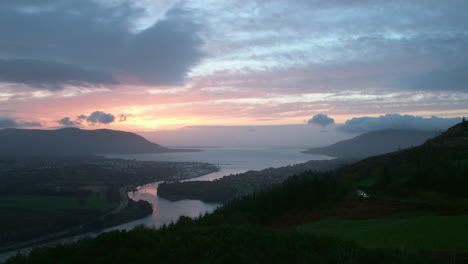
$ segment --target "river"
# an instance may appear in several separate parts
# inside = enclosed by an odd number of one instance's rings
[[[186,181],[203,180],[214,180],[227,175],[242,173],[251,170],[260,170],[272,167],[279,167],[297,164],[312,160],[330,159],[330,157],[321,155],[313,155],[301,153],[301,149],[290,149],[284,148],[280,149],[258,148],[206,148],[199,152],[187,152],[144,154],[120,155],[107,155],[108,157],[115,158],[131,159],[151,161],[195,161],[218,164],[221,169],[217,172],[212,173],[199,177],[190,179]],[[153,214],[147,217],[109,229],[131,229],[138,225],[144,225],[150,227],[157,227],[163,224],[167,224],[178,219],[182,215],[192,217],[196,217],[203,213],[212,211],[219,205],[202,202],[197,200],[191,200],[171,201],[157,197],[157,182],[138,187],[137,191],[128,193],[130,198],[134,200],[144,200],[150,202],[153,206]]]
[[[214,180],[227,175],[241,173],[251,170],[260,170],[272,167],[279,167],[297,164],[305,162],[309,160],[318,160],[331,159],[328,156],[318,155],[303,154],[301,149],[289,149],[285,148],[279,149],[257,148],[206,148],[199,152],[179,152],[171,153],[137,154],[105,155],[110,158],[134,159],[144,161],[170,161],[191,162],[195,161],[218,164],[220,168],[220,171],[187,180],[189,181],[198,180]],[[218,205],[195,200],[170,201],[157,196],[157,189],[159,182],[156,182],[137,187],[137,191],[128,193],[129,198],[135,200],[144,200],[150,202],[153,207],[153,213],[144,218],[124,224],[103,230],[102,232],[106,232],[114,230],[129,230],[138,225],[144,225],[148,227],[158,227],[176,220],[182,215],[192,217],[196,217],[204,213],[213,211]],[[95,236],[100,233],[92,233],[71,238],[63,239],[57,242],[65,242],[77,240],[87,235]],[[9,257],[15,255],[17,251],[0,254],[0,263]],[[21,250],[21,252],[29,252],[30,248]]]

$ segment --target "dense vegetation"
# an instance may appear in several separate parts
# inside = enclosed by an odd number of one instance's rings
[[[466,239],[468,231],[464,224],[468,214],[464,200],[468,186],[466,164],[468,157],[468,127],[459,124],[443,135],[428,142],[420,147],[368,159],[335,171],[323,173],[309,171],[290,178],[285,182],[234,200],[210,214],[194,219],[183,217],[176,223],[158,230],[152,230],[141,228],[128,232],[117,231],[68,245],[61,245],[51,249],[35,249],[29,257],[18,256],[6,263],[122,263],[142,261],[162,261],[172,263],[285,263],[430,263],[439,261],[431,256],[440,256],[451,263],[464,263],[463,254],[454,254],[458,251],[466,252]],[[283,216],[313,216],[301,218],[305,225],[285,230],[269,228]],[[445,225],[440,230],[459,228],[457,237],[442,240],[443,247],[417,246],[435,240],[445,233],[434,232],[437,225]],[[371,193],[372,198],[355,197],[354,192],[357,188],[364,188]],[[373,242],[378,238],[382,242],[390,232],[394,242],[378,244]],[[405,231],[392,229],[399,223],[411,228]],[[359,214],[376,210],[380,213],[368,219],[370,214]],[[370,228],[373,237],[366,237],[365,228]],[[447,255],[429,250],[442,250],[452,252]],[[415,246],[407,247],[402,240],[411,241]],[[350,242],[343,239],[355,239],[358,243]],[[415,184],[416,180],[427,180],[423,183]],[[322,235],[338,237],[342,238],[327,238]],[[444,214],[453,216],[436,218]],[[353,221],[343,219],[352,216]],[[394,249],[384,249],[380,246]]]
[[[31,263],[43,264],[58,263],[76,264],[89,263],[150,263],[154,262],[169,263],[332,263],[402,263],[432,263],[436,262],[424,256],[393,250],[368,250],[357,247],[354,243],[318,237],[280,230],[274,230],[258,227],[214,226],[206,227],[179,225],[180,226],[153,230],[138,228],[129,232],[121,231],[116,231],[104,234],[94,239],[86,239],[72,245],[61,245],[52,250],[48,249],[35,249],[28,258],[19,256],[9,260],[8,264]]]

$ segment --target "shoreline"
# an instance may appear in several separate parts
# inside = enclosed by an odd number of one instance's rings
[[[142,215],[122,221],[115,222],[108,226],[107,227],[103,221],[103,226],[96,228],[90,228],[87,226],[96,222],[102,221],[109,216],[119,216],[120,213],[127,208],[129,201],[136,203],[143,200],[135,201],[128,197],[128,192],[130,192],[141,186],[152,183],[161,181],[161,179],[154,178],[147,181],[130,184],[119,188],[119,193],[121,198],[117,207],[96,218],[88,223],[84,223],[61,231],[35,238],[30,239],[25,241],[21,241],[9,246],[0,247],[0,264],[17,254],[27,254],[34,248],[44,246],[44,247],[51,246],[62,243],[69,243],[75,239],[79,240],[87,236],[92,236],[100,233],[107,229],[138,220],[152,214],[152,210]],[[179,165],[178,172],[165,181],[174,181],[185,180],[199,177],[219,171],[219,167],[213,165],[213,164],[197,162],[171,162],[172,165]],[[187,171],[187,167],[194,164],[204,165],[203,170],[198,169],[194,171]]]

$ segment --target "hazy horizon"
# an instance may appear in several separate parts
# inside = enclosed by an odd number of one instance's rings
[[[229,126],[223,125],[188,126],[176,129],[149,131],[127,130],[142,136],[150,141],[166,147],[184,148],[223,147],[236,147],[277,148],[292,148],[305,149],[313,147],[321,147],[330,145],[340,141],[350,139],[362,133],[386,130],[414,130],[427,131],[439,133],[460,122],[462,118],[443,118],[437,117],[425,118],[416,116],[395,114],[388,114],[376,117],[355,117],[343,123],[336,123],[333,118],[323,114],[318,114],[303,124],[273,125],[239,126],[233,125]],[[81,129],[92,130],[97,127],[74,126]],[[53,127],[48,129],[59,129],[65,127]]]
[[[175,130],[144,132],[136,132],[149,140],[166,146],[181,147],[279,147],[306,148],[327,146],[342,140],[346,140],[367,132],[395,129],[404,130],[414,130],[442,132],[461,121],[461,118],[441,118],[435,117],[425,118],[407,115],[389,114],[377,117],[360,117],[351,119],[342,124],[335,124],[334,119],[322,114],[317,114],[305,124],[276,125],[264,126],[190,126]]]

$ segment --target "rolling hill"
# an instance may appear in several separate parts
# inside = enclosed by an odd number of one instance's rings
[[[100,154],[135,153],[151,153],[168,152],[172,150],[151,142],[136,134],[129,132],[119,131],[106,129],[90,130],[84,130],[76,128],[65,128],[54,130],[20,129],[6,129],[0,130],[0,155],[77,155]]]
[[[316,148],[312,148],[303,152],[309,154],[321,154],[335,157],[351,159],[362,158],[383,154],[411,147],[420,145],[429,139],[437,135],[437,133],[432,131],[402,130],[383,130],[381,131],[377,131],[365,133],[348,140],[341,141],[329,146]]]

